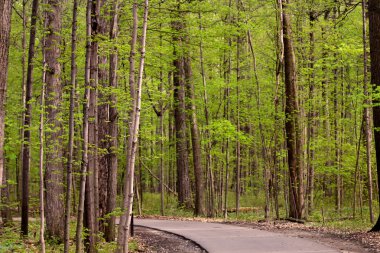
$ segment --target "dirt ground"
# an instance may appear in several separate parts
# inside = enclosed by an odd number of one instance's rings
[[[227,222],[227,224],[231,224],[263,230],[312,240],[338,250],[343,253],[375,253],[380,252],[380,233],[352,232],[344,232],[327,228],[316,227],[285,221],[273,221],[269,222]],[[206,252],[198,247],[197,245],[183,238],[170,234],[153,230],[138,228],[136,226],[136,234],[139,241],[144,245],[143,252],[164,252],[162,253],[176,252],[191,253]],[[169,217],[164,217],[150,216],[149,218],[161,219],[186,220],[196,220],[206,222],[215,222],[215,220],[199,219],[194,219]],[[220,219],[216,222],[223,222]]]

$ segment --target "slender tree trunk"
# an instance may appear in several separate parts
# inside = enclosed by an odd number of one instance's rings
[[[120,220],[120,225],[121,229],[119,229],[118,247],[117,250],[118,253],[124,253],[128,252],[128,240],[129,236],[133,203],[134,185],[135,163],[136,154],[138,149],[138,139],[140,123],[141,101],[143,76],[144,72],[145,56],[146,39],[148,18],[148,7],[149,1],[145,0],[144,13],[141,41],[140,61],[139,68],[137,86],[137,90],[135,102],[133,106],[134,116],[135,116],[132,120],[133,131],[132,132],[132,148],[131,156],[129,161],[129,165],[130,171],[127,172],[126,181],[124,187],[129,188],[127,192],[128,194],[124,196],[124,201],[123,206],[125,210]],[[122,234],[125,238],[119,238]],[[119,232],[123,229],[123,233]]]
[[[32,5],[32,10],[30,30],[29,48],[28,55],[28,60],[27,75],[25,97],[25,116],[23,124],[24,129],[22,159],[22,202],[21,225],[21,234],[26,237],[28,236],[29,202],[29,177],[31,157],[30,156],[30,130],[32,109],[32,105],[31,103],[32,97],[33,75],[34,65],[33,61],[35,53],[36,27],[38,15],[39,0],[33,0]]]
[[[380,42],[380,2],[376,0],[369,0],[368,12],[369,14],[369,25],[370,45],[371,67],[371,83],[374,84],[374,89],[380,86]],[[378,181],[380,181],[380,131],[378,130],[380,127],[380,106],[373,106],[373,120],[375,132],[374,133],[376,155],[377,167],[377,173]],[[371,230],[372,232],[380,231],[380,214],[377,222]],[[374,99],[374,105],[380,102],[378,98]],[[380,201],[380,194],[379,183],[378,185],[378,197]]]
[[[126,162],[127,160],[124,176],[123,194],[124,198],[123,205],[123,210],[125,213],[128,203],[128,199],[130,194],[129,190],[131,178],[130,178],[130,163],[132,155],[132,146],[134,125],[135,111],[136,92],[135,81],[135,59],[137,39],[138,27],[138,5],[136,0],[133,3],[132,11],[133,15],[133,23],[130,54],[129,59],[129,83],[131,103],[132,105],[129,114],[128,132],[128,136],[126,142]],[[125,241],[128,236],[124,234],[125,232],[124,225],[126,224],[128,217],[123,214],[120,218],[118,230],[118,237],[117,241],[119,253],[129,250],[124,248],[125,246]]]
[[[369,96],[368,78],[367,69],[368,65],[367,44],[367,22],[366,5],[366,1],[362,0],[362,7],[363,29],[363,71],[364,75],[363,78],[365,101],[364,115],[365,119],[365,125],[366,151],[366,160],[368,179],[367,185],[368,193],[368,200],[370,215],[370,220],[372,224],[374,222],[373,207],[373,203],[372,169],[372,140],[371,117],[371,100]]]
[[[46,68],[47,66],[45,57],[46,53],[46,43],[44,38],[43,53],[43,77],[41,95],[40,107],[41,109],[40,116],[39,139],[40,143],[39,148],[39,184],[40,190],[39,188],[40,208],[40,233],[41,253],[45,253],[45,210],[44,206],[45,204],[44,197],[45,193],[44,178],[44,135],[45,105],[45,101],[46,79]]]
[[[309,102],[308,125],[308,131],[307,151],[308,155],[307,170],[307,189],[306,193],[307,201],[307,214],[310,214],[312,212],[314,204],[314,169],[315,149],[312,144],[315,137],[315,123],[316,113],[314,108],[315,86],[315,73],[314,69],[315,55],[315,39],[314,28],[315,16],[314,12],[310,12],[309,15],[310,28],[311,30],[309,34],[310,44],[309,62],[309,67],[312,71],[309,77]]]
[[[212,170],[212,159],[211,152],[212,146],[210,140],[210,133],[208,128],[206,126],[205,135],[208,141],[205,148],[206,152],[206,171],[207,175],[206,180],[208,180],[208,184],[207,184],[209,196],[208,194],[208,216],[213,218],[215,210],[215,203],[214,205],[215,197],[214,178],[214,174]],[[204,65],[203,46],[203,38],[201,34],[199,46],[200,56],[200,65],[202,78],[202,82],[204,91],[203,90],[204,109],[206,124],[208,127],[210,123],[208,105],[209,105],[208,100],[207,86],[205,69]],[[200,22],[199,28],[202,33],[203,29],[201,11],[198,15]]]
[[[90,92],[89,96],[88,119],[88,162],[86,186],[85,196],[84,225],[88,230],[88,236],[85,244],[87,253],[96,252],[96,248],[98,227],[98,213],[99,201],[98,174],[99,170],[98,165],[98,117],[97,113],[98,81],[99,66],[98,47],[99,49],[98,41],[98,37],[100,26],[100,0],[92,0],[91,15],[91,51],[90,58],[91,56],[90,65]]]
[[[286,118],[285,123],[288,154],[289,178],[289,204],[290,210],[289,217],[299,219],[303,218],[303,211],[304,207],[303,200],[303,172],[301,162],[302,151],[301,144],[301,131],[299,121],[299,110],[297,94],[297,72],[291,30],[291,23],[288,5],[290,1],[286,0],[282,2],[283,10],[283,21],[284,43],[284,54],[285,76],[285,87],[286,103],[285,112]]]
[[[76,59],[77,21],[77,14],[78,4],[77,0],[74,0],[73,7],[72,33],[71,36],[71,83],[70,100],[69,123],[69,132],[68,149],[68,153],[66,177],[66,198],[65,213],[64,236],[64,253],[69,253],[70,227],[71,195],[71,191],[73,187],[73,179],[72,174],[74,158],[74,144],[75,124],[74,119],[75,105],[76,83],[76,76],[77,72]]]
[[[187,92],[189,117],[191,128],[191,135],[193,154],[193,159],[195,182],[195,216],[202,216],[205,214],[204,199],[204,176],[202,163],[202,159],[200,139],[197,119],[196,114],[195,97],[194,90],[194,86],[192,78],[192,72],[190,58],[188,55],[184,60],[185,78]]]
[[[235,198],[236,218],[239,215],[240,203],[241,171],[241,145],[239,137],[239,133],[237,134],[236,141],[236,159],[235,178],[236,182],[235,183]],[[237,133],[240,131],[240,89],[241,73],[240,64],[241,58],[240,53],[242,41],[242,39],[239,35],[237,38],[237,42],[236,51],[237,56],[236,62],[237,60],[236,71],[236,83],[237,81],[236,90],[236,100],[237,98],[236,107],[236,113],[237,113],[236,117]],[[237,7],[239,11],[239,8],[239,1],[237,1]]]
[[[274,195],[275,204],[276,218],[279,219],[279,202],[278,198],[279,194],[279,181],[280,165],[281,159],[279,156],[279,151],[281,147],[279,139],[280,134],[279,127],[280,123],[279,110],[279,103],[280,105],[279,95],[278,95],[282,79],[283,66],[284,56],[284,52],[283,29],[282,0],[277,0],[277,5],[278,9],[277,14],[277,39],[276,43],[277,53],[276,79],[276,92],[274,100],[275,112],[275,123],[276,129],[275,127],[274,145],[275,149],[274,154],[274,187],[275,197]]]
[[[81,173],[80,182],[79,199],[77,219],[76,236],[76,253],[82,253],[82,237],[83,227],[84,213],[85,197],[87,173],[88,159],[88,134],[89,130],[88,113],[90,90],[90,81],[91,51],[91,26],[92,0],[87,0],[86,19],[86,52],[85,75],[85,92],[83,104],[83,131],[82,152]]]
[[[0,0],[0,70],[1,68],[0,77],[0,187],[2,186],[3,182],[4,163],[5,159],[4,158],[5,124],[5,105],[7,85],[8,66],[9,48],[9,44],[11,24],[11,10],[12,0]],[[2,198],[0,190],[0,203]]]
[[[110,96],[109,115],[109,149],[108,164],[107,197],[107,202],[106,213],[110,213],[114,211],[116,207],[117,185],[117,174],[118,162],[117,158],[118,136],[118,114],[116,106],[117,101],[114,93]],[[118,85],[117,73],[118,65],[118,52],[116,47],[114,47],[110,57],[109,87],[116,89]],[[115,0],[112,5],[111,11],[112,17],[110,29],[110,39],[116,44],[118,29],[119,1]],[[105,237],[106,241],[110,242],[115,240],[115,216],[112,216],[106,220],[107,225],[105,228]]]
[[[23,109],[24,108],[26,108],[26,62],[27,62],[26,58],[27,42],[26,35],[27,25],[26,8],[27,0],[23,0],[22,15],[23,22],[22,43],[22,51],[23,49],[22,58],[22,95],[21,100]],[[17,181],[16,194],[17,200],[20,204],[21,202],[21,196],[22,188],[21,190],[22,185],[20,171],[22,171],[22,161],[19,166],[16,167],[16,183]],[[21,125],[20,136],[23,137],[24,135],[24,128],[23,124],[25,120],[25,110],[22,110],[21,117]],[[23,146],[21,146],[19,160],[22,160],[23,154]],[[18,207],[20,210],[20,205]]]

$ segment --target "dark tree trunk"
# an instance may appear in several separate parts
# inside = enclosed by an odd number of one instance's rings
[[[109,124],[108,156],[107,165],[108,172],[107,187],[107,196],[106,213],[112,213],[116,207],[117,185],[117,172],[118,162],[117,158],[118,136],[118,114],[116,106],[116,96],[113,92],[109,99]],[[110,88],[116,89],[118,85],[117,73],[118,65],[118,54],[116,46],[110,55],[109,80],[109,84]],[[118,0],[114,0],[111,11],[112,18],[110,26],[110,40],[116,42],[117,34],[118,34],[118,15],[119,7]],[[109,242],[115,240],[115,215],[106,220],[107,224],[105,228],[105,239]]]
[[[369,8],[368,6],[369,14],[369,24],[370,46],[371,68],[371,83],[375,85],[374,89],[380,86],[380,1],[374,0],[369,0]],[[377,172],[378,182],[380,179],[380,131],[378,130],[380,127],[380,108],[378,105],[373,107],[373,111],[374,133],[377,167]],[[371,230],[372,232],[376,232],[380,231],[380,214],[377,222]],[[378,98],[374,98],[374,106],[380,102]],[[379,199],[380,201],[380,189],[378,189]]]
[[[195,216],[202,216],[205,214],[204,199],[204,176],[202,162],[202,157],[201,148],[200,137],[196,113],[194,86],[192,78],[192,73],[190,57],[188,56],[184,59],[185,77],[187,91],[188,103],[188,110],[189,118],[191,129],[191,138],[193,153],[193,161],[195,181]]]
[[[177,178],[177,188],[179,205],[183,205],[189,209],[191,206],[190,184],[189,173],[189,164],[188,157],[189,155],[187,143],[186,111],[185,92],[185,82],[184,59],[181,51],[183,46],[183,38],[180,34],[184,31],[184,25],[179,16],[178,19],[172,22],[172,27],[176,33],[173,37],[173,42],[175,47],[174,56],[175,58],[173,62],[174,68],[173,76],[174,94],[173,92],[174,100],[174,115],[175,123],[176,145]]]
[[[98,124],[98,158],[98,197],[99,199],[97,208],[98,210],[99,224],[99,230],[106,236],[106,226],[104,218],[107,212],[107,202],[108,194],[107,190],[109,165],[108,166],[109,158],[109,144],[110,137],[109,118],[110,98],[104,91],[106,90],[109,85],[109,69],[107,68],[108,60],[108,55],[105,54],[103,48],[99,48],[99,52],[98,75],[99,85],[97,110]],[[101,0],[99,8],[100,8],[102,15],[99,15],[98,34],[99,32],[99,41],[103,41],[109,33],[110,23],[108,19],[110,13],[109,12],[108,8],[103,8],[109,3],[105,0]]]
[[[5,160],[4,157],[5,123],[5,105],[7,85],[8,66],[9,46],[10,33],[11,23],[11,10],[12,0],[0,0],[0,70],[1,68],[0,77],[0,187],[3,183],[3,178],[4,164]],[[0,191],[0,201],[2,195]]]
[[[62,130],[61,114],[62,92],[62,86],[60,78],[61,72],[61,66],[59,62],[60,53],[61,12],[61,1],[55,0],[48,0],[47,5],[48,10],[45,13],[47,30],[45,51],[46,59],[46,92],[47,90],[46,105],[47,119],[50,130],[46,132],[46,143],[48,148],[46,154],[46,169],[45,173],[46,197],[46,229],[47,237],[58,239],[63,242],[64,224],[62,221],[64,218],[64,206],[61,196],[63,196],[64,190],[62,186],[63,176],[63,170]]]
[[[28,54],[28,60],[27,75],[25,95],[25,116],[23,124],[24,132],[23,140],[22,157],[22,202],[21,225],[21,235],[28,237],[29,199],[29,182],[30,160],[30,129],[32,109],[32,102],[31,104],[32,96],[33,74],[34,67],[34,63],[33,63],[35,52],[36,28],[38,13],[39,0],[33,0],[32,7],[32,11],[30,29],[29,49]]]
[[[84,226],[88,229],[88,236],[86,239],[86,251],[90,253],[96,252],[96,246],[98,227],[98,215],[99,197],[98,178],[99,180],[98,171],[98,118],[97,112],[98,78],[99,69],[98,66],[99,61],[98,60],[98,37],[100,26],[100,0],[92,0],[91,15],[91,32],[90,75],[90,83],[89,81],[90,88],[88,114],[88,162],[85,198]]]
[[[286,138],[288,153],[289,179],[289,205],[290,209],[289,216],[292,218],[301,219],[303,216],[304,203],[303,205],[303,174],[301,162],[302,151],[301,144],[301,130],[299,124],[299,110],[297,94],[297,74],[294,49],[293,46],[291,30],[291,21],[287,6],[290,1],[286,0],[283,3],[283,21],[284,43],[284,55],[285,77],[285,88],[286,102],[285,113],[286,117],[285,122],[286,134]]]

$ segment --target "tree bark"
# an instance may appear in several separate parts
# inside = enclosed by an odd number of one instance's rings
[[[41,253],[45,253],[45,209],[44,205],[45,205],[44,201],[45,197],[44,198],[45,193],[44,178],[44,140],[45,142],[44,133],[45,109],[45,101],[46,79],[46,57],[45,59],[46,52],[45,47],[46,49],[46,41],[44,38],[43,53],[43,77],[41,94],[40,109],[41,107],[40,117],[39,138],[40,142],[39,147],[39,184],[40,190],[39,188],[40,208],[40,235]],[[45,23],[46,25],[46,20]]]
[[[39,0],[33,0],[32,5],[32,11],[30,29],[30,34],[28,56],[27,75],[25,95],[25,116],[23,124],[24,132],[23,138],[22,159],[22,202],[21,225],[21,235],[26,237],[28,236],[29,200],[29,177],[31,157],[30,156],[30,129],[32,109],[32,105],[31,103],[32,97],[33,75],[34,65],[33,61],[35,52],[36,28],[38,13]]]
[[[145,0],[144,13],[141,41],[140,61],[139,68],[137,86],[137,90],[135,102],[133,106],[134,116],[132,120],[133,131],[131,136],[132,140],[131,156],[129,160],[129,171],[127,171],[126,179],[124,187],[128,188],[127,195],[124,195],[124,201],[123,206],[125,210],[120,220],[120,224],[119,235],[117,253],[128,253],[128,241],[130,229],[133,204],[134,186],[135,162],[136,155],[138,148],[138,139],[140,124],[141,101],[142,91],[142,87],[144,70],[145,58],[146,39],[148,20],[148,15],[149,1]],[[124,238],[120,238],[120,236],[124,236]],[[136,11],[137,9],[135,6],[134,8]],[[120,232],[120,231],[124,230],[121,234]]]
[[[64,230],[64,253],[69,253],[70,227],[71,195],[71,191],[73,187],[73,179],[72,174],[74,158],[74,145],[75,123],[74,119],[75,107],[76,81],[77,70],[76,61],[77,20],[77,14],[78,4],[77,0],[74,0],[73,7],[72,31],[71,38],[71,81],[70,100],[69,123],[69,130],[68,151],[66,183],[67,184],[66,193],[65,219]]]
[[[116,106],[117,102],[115,92],[110,97],[110,102],[108,111],[109,113],[109,130],[108,159],[107,163],[108,167],[107,192],[107,200],[106,213],[112,213],[116,207],[117,185],[117,174],[118,162],[117,158],[118,136],[118,114]],[[110,88],[116,89],[118,85],[117,73],[118,65],[118,52],[116,47],[114,47],[110,55],[109,80],[109,84]],[[110,29],[110,40],[116,43],[118,33],[119,5],[119,0],[114,0],[111,11],[112,17]],[[105,228],[105,239],[109,242],[115,240],[115,216],[112,216],[106,220],[107,225]]]
[[[289,179],[289,206],[290,210],[289,214],[290,218],[300,219],[303,218],[303,211],[304,207],[303,198],[303,173],[301,161],[302,154],[301,141],[301,131],[299,123],[299,110],[297,94],[297,74],[294,49],[293,45],[291,29],[291,22],[288,5],[291,1],[285,0],[282,2],[283,10],[283,22],[284,44],[284,55],[285,77],[285,88],[286,102],[285,113],[286,117],[285,122],[286,134],[286,138],[288,153]]]
[[[76,253],[82,253],[82,236],[84,215],[85,197],[87,175],[88,157],[88,134],[89,130],[88,113],[89,102],[90,88],[90,77],[91,55],[91,26],[92,0],[87,0],[86,19],[86,52],[85,75],[85,91],[83,105],[83,131],[82,152],[81,173],[80,182],[79,199],[77,219],[76,236]]]
[[[366,1],[362,0],[362,7],[363,29],[363,85],[365,100],[364,116],[365,118],[365,131],[366,144],[365,142],[366,148],[366,160],[368,180],[367,184],[368,194],[368,201],[370,216],[370,222],[372,223],[374,222],[373,207],[373,195],[372,172],[372,141],[371,116],[371,100],[369,96],[368,77],[367,69],[368,65],[367,42],[367,20],[366,5]]]
[[[62,95],[62,86],[60,78],[61,72],[61,66],[59,62],[60,54],[60,43],[61,39],[60,35],[61,29],[61,1],[55,0],[47,0],[47,9],[45,13],[46,17],[46,26],[47,30],[45,51],[46,59],[46,104],[47,120],[49,123],[49,131],[46,132],[46,144],[48,148],[46,155],[46,169],[45,173],[46,197],[46,229],[47,237],[58,239],[63,242],[64,224],[62,221],[64,218],[64,205],[61,196],[63,196],[64,190],[62,186],[63,176],[63,165],[62,133],[61,111]]]
[[[98,37],[100,25],[100,0],[91,0],[91,44],[90,59],[90,77],[89,82],[90,88],[88,114],[88,162],[86,186],[85,196],[84,225],[88,230],[88,236],[86,239],[86,251],[90,253],[96,252],[96,248],[98,227],[98,218],[99,194],[98,181],[99,177],[98,174],[99,170],[98,163],[98,119],[97,111],[99,70],[98,51],[99,46],[98,41]]]
[[[131,103],[132,104],[131,108],[129,112],[128,132],[128,136],[126,142],[127,146],[125,150],[126,156],[126,166],[124,176],[123,194],[124,196],[123,207],[122,205],[124,211],[127,207],[128,203],[128,197],[131,193],[129,191],[129,186],[131,178],[127,178],[132,175],[129,175],[130,171],[130,163],[132,155],[133,132],[134,128],[135,108],[136,95],[135,93],[136,89],[135,84],[135,59],[137,39],[138,27],[138,5],[136,0],[134,0],[132,8],[133,21],[133,25],[131,37],[131,46],[129,60],[129,83]],[[124,234],[125,232],[124,225],[127,221],[129,217],[126,217],[126,215],[122,215],[120,218],[118,230],[118,249],[120,253],[129,249],[125,249],[125,241],[128,236]]]
[[[192,71],[191,67],[190,56],[187,56],[184,61],[185,76],[186,88],[188,96],[188,109],[189,119],[191,127],[191,140],[193,152],[193,159],[195,182],[195,216],[202,216],[205,214],[204,199],[204,176],[202,162],[202,157],[200,140],[198,124],[196,114],[196,112],[194,86],[192,78]]]
[[[174,114],[175,124],[176,146],[177,179],[177,188],[179,205],[183,205],[187,208],[191,207],[190,185],[189,172],[189,163],[188,158],[189,154],[187,144],[186,110],[185,93],[185,81],[184,58],[181,51],[183,48],[184,38],[180,35],[184,30],[184,26],[182,18],[177,16],[177,20],[172,22],[172,27],[175,32],[173,36],[174,50],[174,56],[175,58],[173,62],[174,68],[173,76],[174,94],[173,92],[174,100]],[[178,9],[181,7],[178,3]]]
[[[4,157],[5,123],[5,108],[7,85],[8,66],[9,48],[9,44],[11,24],[11,10],[12,0],[0,0],[0,67],[1,71],[0,76],[0,188],[3,183],[4,160],[5,161]],[[2,196],[0,190],[0,201]]]
[[[380,87],[380,2],[376,0],[369,0],[368,12],[369,16],[369,24],[370,46],[371,68],[371,83],[374,84],[374,89]],[[375,98],[374,101],[373,113],[374,133],[377,167],[377,172],[378,182],[380,179],[380,131],[378,130],[380,127],[380,108],[377,104],[380,102],[378,98]],[[380,231],[380,214],[377,221],[377,222],[371,230],[373,232]],[[378,197],[380,201],[380,194],[379,183],[378,185]]]

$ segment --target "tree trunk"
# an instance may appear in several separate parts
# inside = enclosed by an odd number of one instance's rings
[[[366,148],[366,160],[368,179],[367,185],[368,193],[368,200],[370,216],[370,222],[372,223],[374,222],[373,207],[373,203],[372,169],[372,141],[371,116],[371,100],[369,96],[368,77],[367,69],[368,65],[367,44],[367,22],[366,5],[366,1],[362,0],[362,7],[363,29],[363,73],[364,73],[363,77],[363,81],[365,101],[364,113],[365,121],[365,131],[366,144],[365,142]]]
[[[0,70],[1,68],[0,77],[0,188],[3,183],[4,160],[5,161],[4,157],[5,123],[5,105],[7,85],[8,65],[9,48],[9,44],[11,24],[11,10],[12,0],[0,0]],[[1,201],[1,190],[0,192],[0,203]]]
[[[73,179],[72,174],[74,158],[74,144],[75,124],[74,119],[75,105],[76,83],[76,76],[77,72],[76,59],[77,21],[77,14],[78,4],[77,0],[74,0],[73,7],[72,33],[71,36],[71,81],[70,100],[69,123],[69,130],[68,151],[66,183],[67,184],[66,193],[65,219],[64,230],[64,253],[69,253],[70,227],[70,222],[71,200],[71,191],[73,187]]]
[[[306,192],[307,208],[307,215],[311,214],[314,204],[314,169],[315,149],[312,144],[314,140],[315,136],[315,132],[316,114],[314,107],[315,85],[315,72],[314,68],[315,58],[315,37],[314,30],[315,14],[311,11],[309,15],[310,28],[311,30],[309,34],[310,43],[309,62],[310,60],[309,67],[312,71],[309,77],[309,110],[308,115],[307,148],[308,159],[307,166],[307,188]]]
[[[130,170],[130,162],[132,155],[132,148],[134,124],[135,112],[135,107],[134,109],[136,99],[135,90],[136,92],[135,81],[135,59],[138,28],[138,5],[136,0],[133,3],[132,11],[133,19],[133,25],[131,37],[131,46],[129,60],[129,83],[131,103],[132,105],[129,114],[128,131],[128,135],[125,146],[127,145],[125,149],[126,157],[126,166],[124,176],[123,194],[124,196],[123,207],[122,205],[124,211],[127,207],[128,203],[128,198],[131,193],[129,191],[130,183],[131,179],[129,174]],[[124,226],[128,217],[125,215],[121,215],[119,223],[117,241],[119,252],[123,252],[125,250],[125,239],[129,236],[124,234],[125,233]]]
[[[132,120],[133,131],[131,136],[132,140],[131,156],[129,159],[129,171],[127,171],[126,179],[124,187],[128,188],[127,195],[124,195],[124,201],[123,206],[125,210],[120,220],[120,225],[117,252],[120,253],[128,253],[128,241],[130,229],[133,203],[134,185],[135,163],[136,154],[138,149],[138,139],[140,124],[141,101],[142,91],[142,87],[144,70],[145,58],[146,36],[147,32],[148,12],[148,7],[149,1],[145,0],[143,24],[141,40],[140,62],[139,67],[137,86],[137,90],[135,102],[133,106],[134,116]],[[138,9],[136,7],[134,3],[134,10]],[[124,238],[120,238],[120,236],[124,236]],[[121,234],[120,231],[124,231]]]
[[[109,114],[109,148],[108,152],[109,152],[107,165],[108,165],[107,194],[107,200],[106,213],[112,213],[116,207],[117,185],[117,174],[118,162],[117,158],[118,136],[118,114],[116,106],[116,96],[114,92],[110,97]],[[115,47],[110,55],[109,80],[109,86],[114,89],[116,89],[118,85],[117,75],[118,63],[118,55],[117,48]],[[110,29],[110,40],[116,43],[118,31],[119,0],[115,0],[112,5],[111,13],[112,17]],[[106,220],[107,225],[105,228],[105,238],[107,242],[115,241],[115,216],[112,216]]]
[[[77,219],[76,236],[76,253],[82,253],[82,236],[84,215],[85,197],[87,175],[88,157],[88,134],[89,130],[88,113],[89,102],[90,88],[90,77],[91,55],[91,26],[92,0],[87,0],[86,19],[86,51],[85,74],[85,93],[83,103],[83,131],[82,152],[81,173],[80,182],[79,199]]]
[[[48,237],[57,239],[63,242],[64,224],[62,221],[64,218],[64,207],[62,198],[64,191],[62,186],[63,176],[63,165],[62,133],[61,111],[62,95],[62,86],[60,78],[61,74],[61,67],[59,60],[61,52],[60,51],[61,13],[61,2],[57,0],[47,0],[46,22],[47,30],[45,51],[46,59],[46,93],[47,91],[46,102],[47,120],[49,123],[49,130],[46,134],[46,143],[48,150],[46,153],[46,169],[45,174],[46,196],[46,232]]]
[[[26,237],[28,236],[29,200],[29,177],[31,157],[30,156],[30,129],[32,109],[32,102],[31,104],[32,97],[33,75],[34,65],[33,61],[35,52],[36,28],[38,13],[39,0],[33,0],[32,5],[32,10],[30,30],[29,48],[28,55],[28,60],[27,75],[25,95],[25,116],[23,124],[24,132],[23,140],[22,159],[22,202],[21,225],[21,234]]]
[[[176,146],[177,177],[177,188],[179,205],[183,205],[187,208],[191,207],[190,185],[189,172],[189,163],[188,158],[189,154],[187,144],[186,110],[185,99],[185,83],[184,62],[184,58],[181,51],[184,43],[183,38],[180,34],[184,31],[183,19],[181,21],[179,16],[178,19],[172,22],[172,27],[175,32],[173,36],[173,42],[175,46],[174,56],[175,58],[173,62],[174,68],[173,78],[174,90],[173,97],[174,95],[174,114],[175,124]],[[177,8],[180,8],[179,4]]]
[[[91,0],[91,32],[90,75],[89,83],[90,87],[88,114],[88,157],[87,180],[86,180],[84,225],[88,230],[88,236],[86,239],[86,251],[90,253],[96,252],[96,247],[98,227],[98,208],[99,204],[98,171],[98,127],[97,106],[98,84],[98,75],[99,71],[98,56],[98,37],[100,25],[99,15],[100,13],[100,0]]]
[[[46,66],[47,68],[46,61],[46,41],[44,37],[43,54],[43,75],[41,95],[40,108],[41,109],[40,116],[39,139],[40,142],[39,147],[39,184],[40,190],[39,188],[40,208],[40,235],[41,253],[45,253],[45,209],[44,205],[45,205],[44,197],[45,193],[44,178],[44,128],[45,114],[45,101],[46,79]],[[46,19],[45,24],[46,26]]]
[[[111,96],[106,92],[110,86],[110,81],[109,79],[110,69],[106,66],[111,67],[109,60],[109,56],[103,51],[106,51],[102,45],[107,37],[107,34],[110,39],[110,18],[110,7],[114,5],[111,1],[101,0],[99,4],[100,11],[97,28],[99,35],[98,41],[100,41],[98,69],[98,79],[99,81],[97,111],[97,115],[98,119],[97,124],[98,130],[97,134],[98,172],[98,181],[94,182],[98,184],[98,201],[96,209],[98,210],[97,217],[99,217],[99,229],[106,237],[106,228],[107,226],[105,216],[107,214],[108,188],[108,180],[110,147],[110,124],[109,111],[111,106]]]
[[[284,43],[284,54],[285,76],[285,87],[286,103],[285,112],[286,118],[285,122],[286,134],[286,138],[288,153],[289,179],[289,206],[290,208],[289,217],[297,219],[303,218],[303,211],[304,207],[303,200],[303,172],[301,162],[302,151],[301,144],[301,130],[299,124],[299,110],[297,94],[297,72],[291,30],[291,22],[288,5],[290,1],[286,0],[282,2],[283,10],[283,21]]]
[[[376,0],[369,0],[369,5],[368,9],[369,13],[369,25],[370,45],[371,67],[371,83],[375,85],[374,89],[380,87],[380,2]],[[380,131],[378,130],[380,127],[380,108],[378,105],[373,107],[373,112],[374,134],[376,155],[377,167],[377,173],[378,181],[380,181]],[[371,230],[372,232],[380,231],[380,214],[377,222]],[[378,98],[374,99],[375,106],[380,102]],[[378,197],[380,201],[380,190],[378,185]]]
[[[202,163],[202,159],[200,139],[197,119],[196,114],[195,97],[194,90],[194,86],[192,78],[192,71],[191,67],[190,56],[187,56],[184,61],[185,76],[186,88],[188,96],[188,109],[189,119],[191,127],[191,134],[193,154],[193,159],[195,182],[195,216],[202,216],[205,214],[204,201],[204,176]]]

